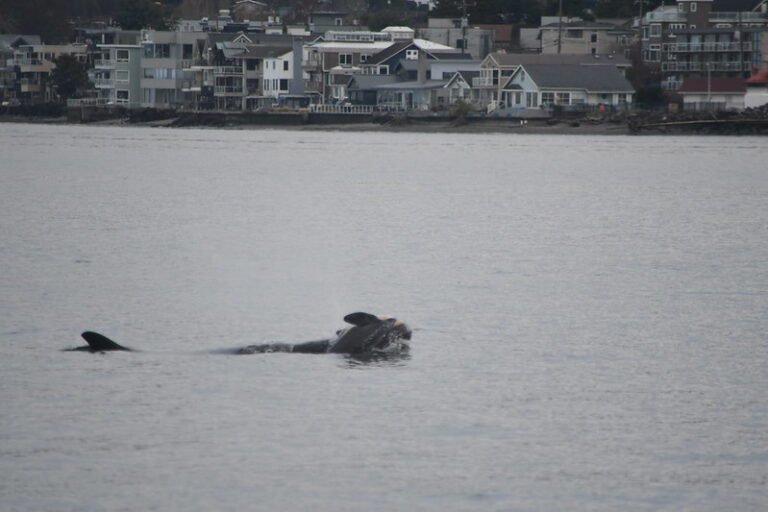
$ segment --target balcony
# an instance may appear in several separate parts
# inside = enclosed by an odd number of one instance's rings
[[[715,42],[693,43],[670,43],[667,45],[667,51],[673,53],[724,52],[750,52],[754,49],[751,41],[743,41],[741,42]]]
[[[217,76],[242,76],[243,72],[242,67],[230,66],[219,66],[214,69],[214,74]]]
[[[96,59],[94,62],[94,67],[98,69],[111,69],[115,68],[115,60],[109,59]]]
[[[479,76],[481,77],[476,77],[472,79],[472,87],[475,88],[493,87],[498,85],[498,80],[494,80],[494,78],[489,76]]]
[[[683,13],[675,12],[663,11],[661,12],[648,12],[645,16],[644,23],[654,22],[681,23],[686,23],[686,18]]]
[[[316,92],[321,93],[323,88],[322,82],[313,81],[309,80],[304,80],[304,92]]]
[[[678,62],[673,61],[662,63],[662,72],[704,72],[708,71],[719,72],[732,72],[747,71],[751,69],[752,65],[751,61],[745,61],[741,63],[737,61],[721,62],[688,62],[682,61]]]
[[[242,86],[214,86],[214,96],[243,96],[243,90]]]
[[[94,84],[96,88],[112,88],[114,87],[115,81],[112,79],[103,78],[99,78],[94,80]]]
[[[768,13],[756,12],[712,12],[710,15],[710,22],[714,23],[718,22],[743,23],[747,23],[764,22],[768,21]]]

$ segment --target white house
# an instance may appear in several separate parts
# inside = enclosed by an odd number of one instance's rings
[[[569,64],[529,64],[520,66],[509,78],[503,88],[501,103],[508,107],[541,108],[555,105],[566,106],[595,106],[602,105],[614,107],[625,107],[631,103],[635,92],[632,86],[615,66],[604,66]]]
[[[768,104],[768,68],[765,68],[755,74],[745,81],[746,89],[744,99],[744,108],[755,108]]]
[[[683,110],[687,111],[706,110],[743,110],[745,106],[745,96],[746,88],[744,79],[737,77],[686,77],[677,92],[683,99]]]

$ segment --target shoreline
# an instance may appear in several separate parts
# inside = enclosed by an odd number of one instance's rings
[[[220,126],[201,123],[178,126],[173,126],[178,118],[171,118],[157,121],[129,122],[122,119],[108,119],[84,123],[69,122],[65,116],[53,118],[45,118],[29,116],[0,116],[0,123],[63,125],[85,126],[140,127],[181,129],[190,128],[204,128],[224,130],[263,130],[278,129],[292,131],[381,132],[396,133],[515,134],[554,135],[620,135],[624,136],[632,134],[626,124],[603,122],[599,123],[581,122],[577,127],[565,122],[551,124],[543,123],[532,123],[522,124],[508,120],[492,120],[472,121],[458,124],[447,121],[441,121],[394,123],[359,122],[355,123],[299,124],[265,123],[254,124],[244,123],[230,123]]]
[[[224,117],[214,122],[191,122],[184,115],[152,120],[132,121],[122,118],[113,117],[87,122],[76,122],[65,116],[56,117],[0,115],[0,123],[94,126],[169,128],[179,129],[192,128],[203,128],[223,130],[268,130],[360,132],[410,133],[461,134],[506,134],[602,136],[685,135],[713,136],[768,135],[768,123],[761,121],[759,127],[749,130],[747,124],[741,127],[729,125],[726,121],[720,121],[718,126],[706,125],[714,121],[672,123],[643,126],[636,130],[627,122],[608,119],[565,119],[556,121],[539,119],[522,122],[518,119],[469,119],[463,122],[428,119],[393,119],[387,122],[364,121],[358,118],[351,122],[334,119],[323,122],[284,122],[285,118],[276,117],[272,119],[263,118],[258,122],[249,122],[248,118]]]

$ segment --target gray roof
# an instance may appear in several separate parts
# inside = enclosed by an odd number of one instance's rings
[[[350,76],[350,80],[348,83],[348,88],[352,88],[360,90],[367,90],[374,89],[382,85],[389,84],[397,81],[397,77],[393,75],[367,75],[359,74]]]
[[[244,58],[276,58],[293,50],[292,46],[276,46],[254,45],[247,45],[247,52],[241,56]]]
[[[0,50],[9,50],[14,43],[20,43],[23,45],[40,45],[41,43],[40,35],[31,35],[9,34],[0,34]]]
[[[612,66],[561,65],[543,64],[523,65],[521,69],[525,71],[540,89],[578,89],[593,92],[618,92],[635,93],[634,89],[618,69]],[[517,70],[513,76],[517,76],[521,70]]]
[[[389,84],[384,84],[379,86],[378,89],[431,89],[443,87],[448,81],[446,80],[427,80],[423,82],[415,81],[397,82]]]
[[[622,55],[595,56],[589,55],[544,54],[534,53],[493,53],[488,56],[491,57],[502,66],[513,66],[535,64],[576,64],[612,65],[620,67],[628,67],[632,64]]]

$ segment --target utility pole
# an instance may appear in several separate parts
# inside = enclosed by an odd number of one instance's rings
[[[557,46],[557,54],[561,53],[562,42],[563,16],[563,0],[559,0],[559,11],[558,9],[559,15],[558,35]]]
[[[468,21],[467,16],[467,5],[466,0],[462,0],[462,17],[461,21],[462,29],[462,46],[461,51],[462,55],[465,54],[465,50],[467,45],[466,36],[466,26]]]

